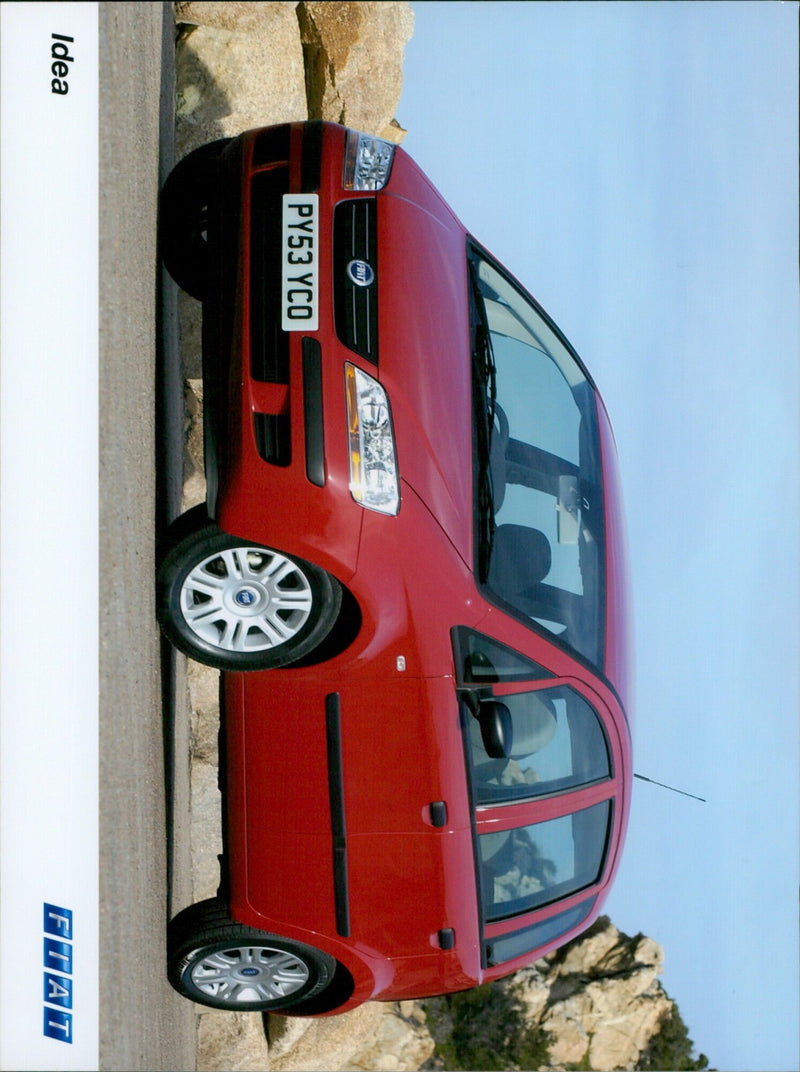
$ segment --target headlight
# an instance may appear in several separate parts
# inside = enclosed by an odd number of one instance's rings
[[[342,181],[345,189],[357,191],[374,191],[382,189],[388,182],[395,150],[395,146],[389,142],[350,129],[347,133],[346,150]]]
[[[366,508],[393,515],[398,513],[400,501],[395,448],[390,409],[385,391],[377,381],[350,363],[345,363],[345,369],[350,471],[350,489],[354,499]]]

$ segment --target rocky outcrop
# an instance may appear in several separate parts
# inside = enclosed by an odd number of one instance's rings
[[[305,2],[297,5],[305,59],[306,90],[309,118],[325,118],[399,142],[405,133],[394,117],[402,83],[403,50],[413,31],[413,15],[408,4],[387,2],[353,2],[349,3]]]
[[[176,149],[179,157],[203,143],[236,134],[248,128],[308,118],[303,53],[295,4],[283,2],[242,3],[244,2],[175,3],[175,16],[179,31],[176,48]]]
[[[178,157],[203,143],[258,126],[310,118],[329,119],[399,142],[405,133],[394,118],[401,91],[404,48],[413,31],[413,15],[409,4],[400,2],[308,3],[280,2],[179,2],[174,5],[178,36],[176,51],[176,128]]]
[[[522,1002],[528,1018],[550,1034],[549,1060],[559,1069],[573,1064],[597,1070],[633,1069],[672,1007],[672,1003],[661,986],[658,976],[663,967],[663,950],[654,940],[641,936],[628,938],[606,919],[570,946],[518,973],[510,984]]]
[[[309,1069],[331,1072],[347,1069],[351,1072],[410,1072],[420,1069],[433,1052],[434,1042],[425,1025],[425,1014],[416,1002],[369,1003],[343,1016],[312,1021],[290,1020],[278,1017],[269,1017],[269,1069],[285,1072],[302,1072]]]
[[[265,1018],[253,1013],[204,1012],[199,1019],[198,1046],[198,1069],[247,1071],[268,1069],[272,1072],[340,1072],[416,1072],[433,1054],[434,1041],[425,1024],[426,1014],[416,1002],[368,1003],[346,1015],[315,1020],[270,1016]]]

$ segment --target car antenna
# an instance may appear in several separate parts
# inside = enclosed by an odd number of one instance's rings
[[[682,795],[686,796],[704,803],[707,803],[706,799],[665,784],[639,774],[634,773],[634,777],[639,779],[662,787]]]

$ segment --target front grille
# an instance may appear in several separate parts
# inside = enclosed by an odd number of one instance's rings
[[[315,120],[306,123],[303,130],[301,177],[301,191],[306,193],[313,192],[319,189],[321,180],[321,171],[323,132],[323,121]]]
[[[280,162],[288,161],[290,156],[290,140],[291,128],[289,123],[264,129],[256,137],[253,148],[252,165],[255,168]]]
[[[336,207],[334,217],[334,287],[334,304],[336,331],[341,342],[356,353],[374,363],[378,364],[378,279],[377,250],[377,207],[375,198],[360,198],[341,202]]]
[[[250,309],[251,375],[255,381],[273,383],[289,383],[289,337],[281,328],[281,282],[282,196],[289,188],[289,169],[287,164],[254,175],[252,182],[251,222]]]

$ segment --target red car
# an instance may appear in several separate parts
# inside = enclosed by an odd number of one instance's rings
[[[204,148],[180,161],[162,191],[163,258],[178,283],[203,301],[207,509],[180,518],[158,573],[158,614],[165,633],[187,654],[221,669],[225,849],[219,897],[180,912],[169,928],[169,975],[174,987],[197,1002],[221,1008],[317,1015],[351,1009],[365,1000],[421,997],[464,989],[506,975],[573,938],[597,917],[620,859],[631,789],[624,539],[612,428],[591,377],[559,330],[516,280],[469,234],[404,150],[333,124],[312,122],[261,129]]]

